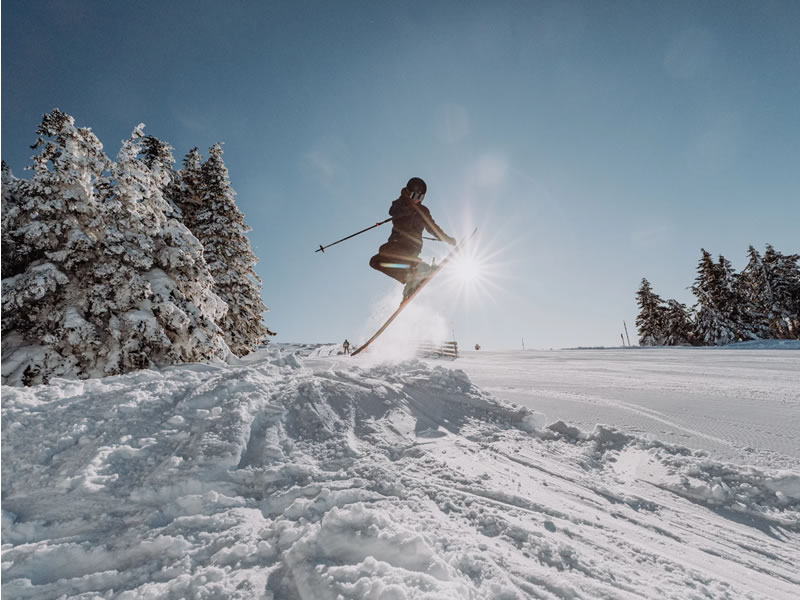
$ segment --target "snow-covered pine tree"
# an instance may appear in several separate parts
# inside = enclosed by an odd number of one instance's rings
[[[14,176],[5,161],[1,161],[2,167],[2,225],[0,232],[2,239],[2,278],[13,275],[25,269],[26,256],[16,251],[16,241],[12,233],[17,231],[17,220],[20,215],[20,180]]]
[[[695,333],[700,344],[705,345],[721,345],[736,341],[736,337],[732,329],[732,325],[727,318],[722,309],[725,302],[723,295],[719,272],[710,254],[705,249],[701,249],[702,255],[697,268],[697,276],[694,284],[691,288],[697,300],[694,310]]]
[[[216,323],[225,306],[211,291],[211,280],[202,257],[202,247],[184,226],[164,214],[168,206],[161,193],[162,183],[137,156],[141,151],[141,127],[137,128],[121,150],[118,163],[111,166],[91,130],[75,127],[73,118],[55,109],[42,119],[31,181],[14,180],[10,172],[4,172],[3,242],[11,257],[4,256],[3,303],[3,382],[11,384],[40,384],[55,376],[86,377],[125,372],[147,366],[222,357],[228,352]]]
[[[169,151],[148,167],[143,125],[139,125],[123,144],[112,170],[105,205],[108,212],[108,251],[104,261],[95,267],[99,279],[90,296],[94,311],[109,315],[107,357],[104,372],[110,374],[156,365],[192,362],[225,357],[228,352],[216,322],[226,311],[224,303],[213,292],[213,281],[203,257],[202,246],[186,227],[173,217],[180,215],[163,194],[173,176],[165,164],[172,164]]]
[[[717,267],[720,274],[725,302],[724,312],[729,320],[733,325],[733,330],[738,341],[759,339],[757,323],[753,323],[749,312],[746,299],[740,294],[737,283],[738,276],[728,259],[721,255],[718,258]]]
[[[693,338],[693,330],[689,311],[685,304],[679,302],[670,298],[662,308],[663,329],[664,339],[664,345],[672,346],[690,344]]]
[[[767,243],[765,251],[763,262],[770,284],[772,294],[771,304],[767,305],[770,331],[775,337],[794,339],[800,339],[800,254],[784,255]]]
[[[694,329],[697,343],[704,345],[722,345],[744,340],[757,339],[757,333],[749,323],[745,306],[745,301],[737,291],[736,275],[729,261],[720,255],[716,264],[711,258],[710,254],[705,249],[701,249],[702,256],[698,264],[696,281],[691,288],[697,300],[694,310]]]
[[[40,152],[33,157],[31,181],[13,179],[10,172],[4,173],[3,240],[2,322],[3,338],[3,380],[7,383],[37,383],[58,375],[86,374],[96,360],[99,343],[98,331],[81,316],[80,300],[85,295],[81,273],[98,258],[99,244],[104,234],[103,210],[96,187],[109,163],[97,138],[88,128],[77,128],[72,117],[55,108],[44,116],[36,132],[39,137],[33,147]]]
[[[180,207],[184,214],[184,221],[193,232],[197,224],[193,222],[194,214],[201,205],[202,201],[203,186],[202,181],[202,156],[199,152],[198,148],[194,147],[188,152],[183,161],[183,169],[178,173],[182,184],[182,188],[183,192],[181,196]]]
[[[751,244],[748,249],[748,262],[736,279],[737,292],[744,302],[743,315],[751,328],[760,338],[777,337],[783,337],[780,333],[776,334],[770,331],[770,324],[772,320],[772,309],[775,305],[774,297],[772,289],[773,283],[773,277],[768,266],[764,264],[762,257]]]
[[[181,219],[180,205],[183,195],[180,178],[173,168],[175,161],[172,153],[173,149],[169,144],[151,135],[145,135],[142,141],[142,159],[144,163],[152,173],[156,180],[162,182],[162,194],[170,209],[166,213],[167,217]]]
[[[664,311],[661,298],[654,293],[648,280],[643,278],[637,294],[637,302],[640,310],[636,320],[636,324],[639,335],[639,345],[644,346],[653,346],[665,344],[664,325]]]
[[[184,216],[184,221],[203,245],[205,258],[215,282],[214,291],[228,304],[228,311],[220,322],[226,341],[234,354],[242,356],[254,350],[269,335],[275,335],[263,323],[262,313],[267,310],[261,299],[261,281],[254,269],[257,259],[252,252],[246,233],[251,229],[244,223],[244,216],[235,204],[235,193],[231,186],[227,169],[222,158],[222,149],[220,143],[210,147],[208,160],[200,165],[200,156],[196,148],[187,154],[181,175],[184,186],[184,198],[181,206]]]

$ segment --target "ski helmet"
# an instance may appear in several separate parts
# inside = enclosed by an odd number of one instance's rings
[[[417,177],[413,177],[408,181],[406,185],[406,189],[408,193],[411,198],[415,199],[424,197],[427,190],[427,187],[425,183],[422,179]]]

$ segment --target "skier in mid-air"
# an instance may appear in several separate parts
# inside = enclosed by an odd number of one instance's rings
[[[403,299],[408,298],[433,268],[418,257],[423,247],[422,233],[426,230],[438,239],[454,246],[457,242],[454,238],[446,234],[435,222],[431,216],[429,209],[421,204],[428,188],[422,179],[415,177],[409,180],[398,199],[392,203],[389,213],[392,218],[392,231],[387,242],[379,247],[379,253],[370,259],[370,266],[404,284]]]

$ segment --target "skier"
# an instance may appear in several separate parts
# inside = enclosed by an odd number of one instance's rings
[[[370,266],[404,284],[403,299],[408,298],[432,268],[418,257],[423,247],[422,234],[425,229],[440,240],[454,246],[457,242],[454,238],[446,234],[435,222],[431,216],[429,209],[421,204],[427,189],[425,182],[421,178],[413,177],[408,181],[399,198],[392,203],[389,213],[392,218],[393,229],[387,242],[379,247],[379,253],[370,259]]]
[[[346,338],[342,344],[344,352],[345,355],[349,355],[350,351],[349,353],[350,344],[348,340]]]

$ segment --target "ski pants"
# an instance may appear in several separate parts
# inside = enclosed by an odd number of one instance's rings
[[[411,268],[421,262],[419,255],[423,246],[407,245],[402,245],[390,243],[386,243],[379,247],[379,253],[373,256],[370,260],[370,266],[375,269],[395,279],[401,283],[406,283]]]

